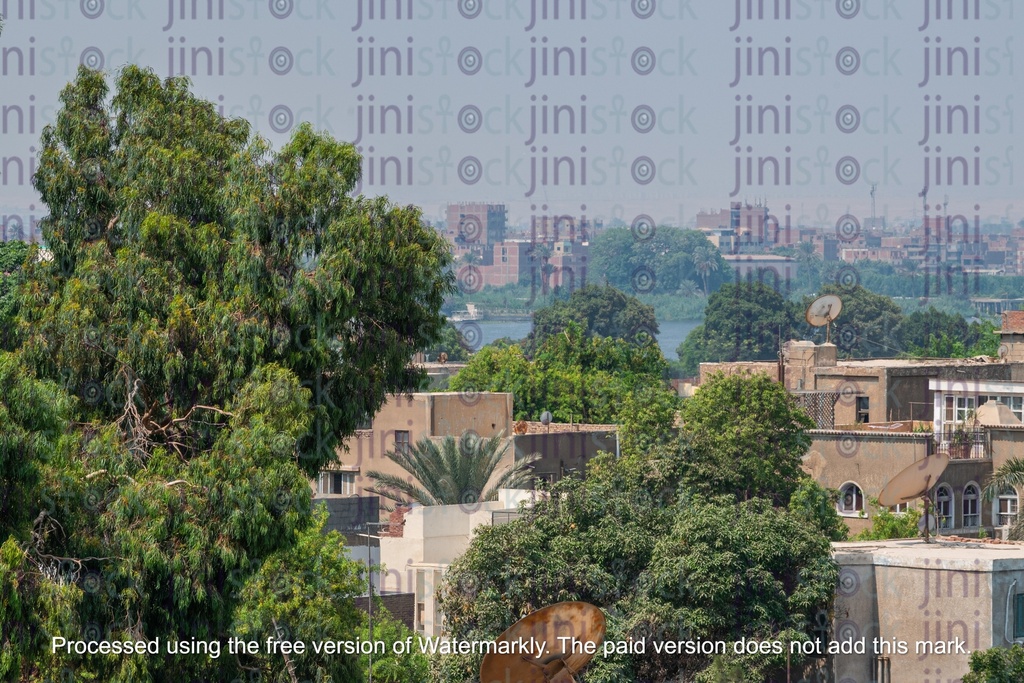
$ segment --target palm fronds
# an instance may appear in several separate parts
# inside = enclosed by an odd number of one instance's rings
[[[522,459],[499,473],[498,468],[508,449],[510,442],[505,440],[503,433],[488,439],[482,439],[472,432],[466,432],[457,440],[452,436],[445,437],[439,444],[429,439],[422,439],[404,452],[389,451],[385,456],[410,474],[409,478],[371,470],[366,475],[375,482],[370,491],[398,503],[416,502],[422,505],[470,504],[480,501],[496,500],[500,488],[514,488],[527,482],[532,475],[530,467],[540,456],[535,454]]]

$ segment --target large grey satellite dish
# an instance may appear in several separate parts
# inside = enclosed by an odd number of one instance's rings
[[[811,303],[806,310],[805,317],[807,323],[815,327],[826,326],[826,343],[830,343],[830,325],[839,315],[842,310],[842,301],[837,295],[825,295],[820,297]]]
[[[949,457],[943,454],[934,454],[912,464],[893,477],[878,496],[879,505],[888,507],[908,502],[919,497],[923,499],[924,508],[923,529],[926,542],[929,542],[929,531],[933,528],[929,522],[931,501],[929,495],[930,490],[937,484],[939,476],[944,472],[949,463]]]
[[[575,683],[575,677],[594,656],[581,650],[597,651],[603,641],[606,627],[604,613],[598,608],[585,602],[561,602],[541,609],[521,619],[498,637],[495,643],[506,642],[511,643],[533,639],[542,644],[545,654],[538,657],[519,653],[511,654],[488,653],[481,664],[480,677],[481,683]],[[572,640],[583,645],[574,649],[571,645]]]

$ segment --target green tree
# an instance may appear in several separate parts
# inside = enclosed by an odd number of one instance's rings
[[[460,362],[468,359],[471,351],[468,343],[458,328],[449,321],[440,331],[437,340],[423,350],[435,362],[442,353],[446,354],[448,362]]]
[[[1005,490],[1018,491],[1024,490],[1024,458],[1018,457],[1012,457],[999,466],[987,481],[984,494],[986,500],[992,500],[996,498]],[[1024,540],[1024,517],[1018,516],[1017,520],[1009,531],[1008,536],[1009,540]]]
[[[811,640],[809,628],[819,613],[826,613],[832,602],[839,570],[832,560],[829,540],[813,525],[760,497],[737,503],[732,498],[704,499],[697,497],[679,511],[672,529],[658,542],[652,555],[645,597],[649,611],[660,616],[661,624],[682,625],[689,637],[732,642],[744,638],[787,642]],[[737,656],[731,653],[724,658],[742,665],[746,673],[745,681],[779,680],[786,667],[786,655]],[[706,666],[705,658],[693,658],[701,667]]]
[[[792,307],[780,293],[760,282],[727,283],[709,297],[703,324],[692,330],[677,350],[684,372],[696,376],[701,362],[777,360],[780,341],[793,338],[796,328],[796,320]]]
[[[498,490],[504,488],[517,488],[531,479],[533,473],[528,466],[537,460],[533,457],[521,459],[500,473],[498,468],[511,442],[500,435],[485,440],[472,432],[466,432],[457,440],[452,436],[445,436],[440,445],[429,439],[424,439],[409,447],[408,452],[386,452],[386,457],[411,475],[412,480],[371,469],[366,475],[375,482],[372,491],[388,499],[401,503],[415,502],[425,506],[438,505],[470,504],[497,499]]]
[[[633,340],[639,335],[652,339],[658,334],[659,330],[653,308],[633,297],[611,286],[588,285],[574,291],[567,300],[559,300],[548,306],[537,310],[533,315],[533,326],[525,344],[528,351],[535,352],[549,337],[562,333],[571,322],[580,325],[587,335]]]
[[[996,647],[972,652],[969,661],[970,671],[962,679],[962,683],[1015,683],[1024,679],[1024,647],[1015,643],[1008,648]]]
[[[486,348],[476,354],[465,367],[448,384],[453,391],[500,391],[514,393],[515,419],[538,419],[543,412],[550,411],[557,421],[568,422],[612,423],[620,421],[625,396],[645,388],[669,393],[663,378],[668,367],[657,345],[648,337],[643,344],[608,337],[588,336],[580,325],[572,321],[562,332],[548,337],[530,361],[521,348],[515,346],[502,349]]]
[[[922,516],[921,511],[915,508],[910,508],[905,511],[897,513],[879,504],[877,499],[870,499],[870,504],[875,510],[871,517],[872,521],[872,526],[856,535],[853,540],[880,540],[910,538],[915,538],[919,536],[918,523]]]
[[[373,634],[369,633],[369,625],[364,621],[360,637],[365,641],[378,641],[384,643],[385,651],[383,655],[378,653],[373,656],[372,669],[372,678],[379,683],[427,683],[430,679],[430,663],[428,657],[419,650],[419,635],[410,630],[388,612],[378,597],[373,604]],[[403,654],[395,654],[395,643],[404,642],[411,638],[413,645],[412,649]],[[360,671],[367,671],[370,667],[370,656],[360,654]]]
[[[837,511],[838,490],[824,488],[809,476],[804,476],[790,498],[789,505],[790,512],[801,517],[809,524],[816,525],[824,535],[832,541],[847,541],[849,534],[849,529]]]
[[[361,166],[355,149],[302,125],[277,153],[252,133],[247,122],[219,117],[214,104],[194,98],[185,79],[160,80],[153,72],[130,66],[120,72],[112,95],[101,73],[83,68],[62,93],[55,123],[44,129],[35,186],[50,212],[41,227],[52,261],[28,255],[16,303],[17,363],[66,416],[60,431],[77,445],[34,463],[38,485],[19,473],[24,511],[15,515],[2,552],[4,606],[36,635],[13,643],[15,680],[58,678],[65,667],[85,680],[234,680],[244,672],[234,658],[73,655],[51,652],[44,636],[223,640],[233,632],[245,586],[271,558],[286,556],[312,524],[309,477],[334,458],[334,446],[383,403],[386,394],[417,385],[418,375],[407,367],[414,351],[433,342],[444,322],[439,306],[452,287],[449,249],[415,209],[350,195]],[[54,430],[45,410],[23,428],[33,444]],[[266,612],[252,612],[251,629],[267,633]],[[19,438],[17,428],[0,423],[0,443]],[[285,663],[266,662],[280,678]]]
[[[690,680],[713,664],[707,656],[657,655],[650,644],[655,640],[766,638],[806,640],[815,617],[832,603],[838,571],[831,559],[829,542],[814,526],[761,498],[737,504],[733,499],[690,497],[679,485],[680,467],[687,457],[683,449],[667,449],[656,456],[600,456],[590,464],[586,481],[566,479],[554,485],[550,500],[540,501],[511,524],[480,528],[466,553],[452,564],[438,595],[446,618],[447,636],[472,640],[493,638],[517,619],[541,607],[563,600],[583,600],[601,607],[607,615],[608,639],[647,638],[647,654],[597,657],[585,673],[588,681],[642,680],[653,681]],[[471,656],[451,656],[435,661],[435,676],[446,681],[474,681],[480,660]],[[785,664],[785,657],[743,657],[744,668],[763,676],[745,680],[767,680]]]
[[[720,254],[715,250],[710,247],[700,247],[691,254],[691,258],[694,268],[699,275],[702,281],[705,297],[709,296],[708,283],[708,275],[718,270],[718,262],[721,258]]]
[[[297,680],[315,680],[348,681],[361,679],[357,656],[317,653],[312,643],[352,639],[358,634],[364,616],[352,599],[366,591],[363,566],[346,555],[343,537],[336,531],[322,532],[329,514],[322,505],[314,512],[311,525],[300,533],[294,545],[268,557],[240,589],[240,603],[235,612],[232,630],[234,637],[260,643],[260,653],[256,655],[240,655],[239,662],[248,672],[258,671],[264,680],[287,682]],[[306,644],[305,652],[287,655],[267,652],[266,645],[268,638]]]
[[[743,501],[757,496],[767,498],[785,507],[803,480],[801,465],[812,439],[805,431],[816,426],[782,385],[763,374],[732,374],[715,373],[702,384],[694,397],[684,402],[682,410],[683,433],[689,440],[692,451],[685,464],[683,481],[691,490],[709,495],[729,494]]]
[[[27,243],[19,241],[0,242],[0,328],[0,348],[10,348],[13,341],[10,334],[14,320],[17,291],[22,280],[22,268],[28,255],[29,247]]]
[[[650,452],[657,446],[670,444],[675,436],[675,425],[680,405],[680,399],[673,393],[654,387],[644,387],[636,392],[628,394],[624,397],[622,405],[619,430],[620,448],[622,454],[641,456]]]
[[[653,276],[653,286],[642,293],[654,295],[673,294],[689,281],[707,291],[716,289],[731,277],[731,271],[719,252],[701,231],[659,226],[655,230],[646,231],[617,228],[610,228],[603,231],[592,241],[588,275],[593,279],[603,278],[614,287],[628,292],[637,290],[636,277],[642,273]],[[696,267],[694,256],[703,250],[705,271],[701,273]]]

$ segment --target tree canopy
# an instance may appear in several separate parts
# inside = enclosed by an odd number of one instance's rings
[[[831,340],[845,356],[858,358],[867,357],[894,357],[903,351],[899,335],[899,327],[903,320],[902,310],[890,297],[874,293],[859,285],[849,289],[833,283],[824,287],[813,297],[806,297],[800,305],[801,314],[816,296],[833,295],[839,296],[843,303],[842,311],[832,325]],[[824,327],[817,332],[824,342]]]
[[[732,278],[731,270],[718,251],[702,232],[662,226],[638,226],[637,229],[610,228],[603,231],[592,241],[589,274],[592,280],[604,276],[609,284],[623,291],[635,294],[677,294],[689,282],[701,291],[713,291]]]
[[[242,633],[307,632],[315,615],[297,604],[251,606],[261,581],[302,584],[288,569],[333,558],[322,579],[331,585],[330,609],[342,631],[357,628],[346,605],[359,569],[348,565],[337,536],[320,537],[312,513],[309,477],[334,458],[334,447],[393,392],[417,386],[420,377],[408,365],[414,351],[433,344],[444,322],[439,306],[453,287],[448,247],[416,209],[351,195],[361,168],[356,150],[302,124],[277,152],[240,120],[222,118],[212,103],[194,97],[185,78],[159,79],[153,72],[129,65],[119,73],[112,95],[102,73],[83,68],[61,94],[55,122],[44,129],[35,186],[50,212],[40,227],[53,259],[40,259],[34,246],[27,256],[15,303],[14,355],[0,358],[2,515],[0,526],[0,610],[5,628],[0,677],[28,680],[58,679],[65,668],[98,680],[234,680],[245,671],[237,658],[74,655],[49,650],[49,635],[121,640],[218,640]],[[344,680],[349,666],[341,657],[333,664],[300,659],[291,663],[303,679]],[[274,681],[288,675],[280,656],[256,664]]]
[[[467,552],[451,565],[439,594],[449,636],[471,640],[493,638],[519,618],[545,605],[566,600],[583,600],[601,607],[607,615],[608,640],[647,639],[647,653],[596,658],[585,673],[587,681],[627,681],[713,680],[713,667],[739,665],[749,680],[777,680],[785,671],[785,655],[725,656],[720,662],[707,655],[659,654],[653,651],[652,641],[704,639],[734,641],[740,638],[806,640],[815,637],[810,627],[832,604],[838,572],[819,522],[758,497],[739,503],[735,497],[694,495],[681,481],[690,450],[677,440],[639,455],[601,456],[590,463],[586,480],[564,479],[553,486],[550,500],[539,501],[512,523],[479,529]],[[446,681],[473,681],[480,661],[471,656],[450,656],[435,662],[435,675]],[[796,656],[792,663],[799,671],[807,662]]]
[[[502,348],[484,347],[449,383],[452,391],[500,391],[513,393],[515,418],[537,420],[544,411],[551,411],[556,421],[569,422],[612,423],[619,420],[626,396],[642,389],[670,392],[663,378],[667,364],[652,337],[641,343],[606,337],[588,336],[580,325],[571,321],[564,330],[547,338],[531,360],[518,344]]]
[[[1015,643],[1008,648],[996,647],[972,652],[970,656],[970,671],[962,679],[962,683],[1012,683],[1016,681],[1024,680],[1024,648],[1019,644]]]
[[[782,385],[762,373],[729,375],[715,373],[703,383],[694,397],[684,402],[682,410],[683,434],[689,441],[692,451],[684,466],[683,480],[691,490],[711,495],[731,495],[742,501],[759,495],[785,507],[802,480],[801,460],[811,446],[811,438],[805,431],[816,426]]]
[[[701,362],[777,360],[780,340],[787,341],[793,337],[797,328],[797,319],[792,305],[776,290],[760,282],[727,283],[709,297],[703,324],[692,330],[677,350],[684,372],[696,376]]]
[[[572,292],[567,300],[557,300],[550,305],[534,312],[532,329],[523,346],[532,354],[550,337],[563,332],[571,322],[578,324],[586,335],[644,342],[654,340],[659,331],[654,309],[622,291],[608,285],[588,285]]]

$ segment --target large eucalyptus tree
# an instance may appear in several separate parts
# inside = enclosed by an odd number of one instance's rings
[[[449,250],[416,209],[352,195],[361,165],[355,149],[303,124],[277,152],[242,120],[223,118],[212,104],[193,96],[185,79],[160,80],[153,72],[130,66],[119,72],[112,95],[103,74],[83,68],[61,94],[57,119],[42,134],[41,158],[34,183],[50,213],[41,226],[46,250],[30,253],[17,303],[15,351],[0,363],[0,472],[4,477],[0,505],[17,511],[10,526],[0,521],[0,679],[61,681],[71,671],[77,680],[134,681],[232,680],[258,673],[265,680],[351,680],[353,662],[345,657],[319,658],[77,655],[51,651],[50,638],[167,641],[192,638],[223,643],[235,632],[254,637],[288,633],[339,638],[338,625],[351,624],[352,573],[320,543],[300,540],[318,532],[311,513],[309,477],[334,457],[335,446],[392,393],[418,383],[408,364],[414,351],[434,341],[444,322],[439,307],[452,286]],[[301,548],[308,548],[316,568],[276,579],[284,567],[302,567]],[[49,397],[46,410],[25,411],[24,396]],[[289,600],[252,586],[286,585]]]

